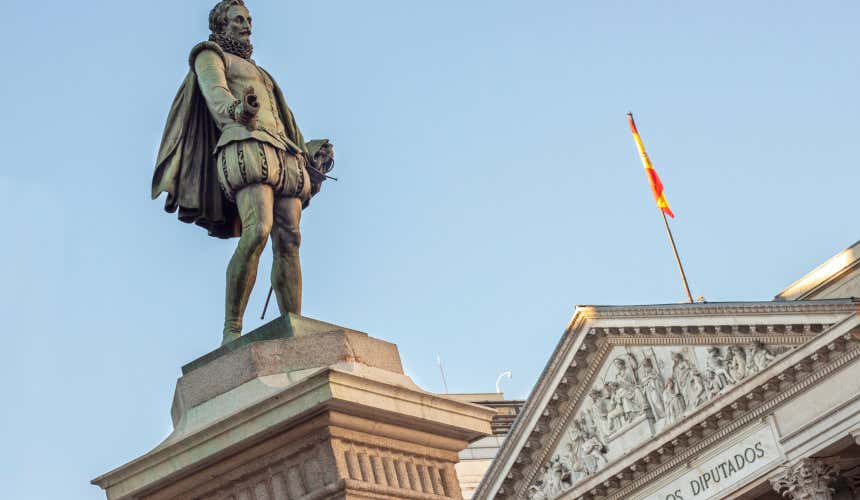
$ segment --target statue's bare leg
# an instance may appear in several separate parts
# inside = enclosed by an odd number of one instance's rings
[[[271,232],[273,247],[273,262],[271,278],[272,285],[276,293],[278,305],[282,315],[288,313],[301,314],[302,286],[302,279],[299,255],[299,250],[301,239],[299,227],[302,210],[302,202],[299,198],[277,197],[274,202],[274,224]]]
[[[241,334],[243,317],[256,277],[260,256],[265,246],[273,225],[273,212],[274,198],[271,186],[260,184],[255,184],[242,188],[236,195],[236,202],[242,225],[242,233],[236,249],[227,269],[224,334],[222,345],[238,338]]]

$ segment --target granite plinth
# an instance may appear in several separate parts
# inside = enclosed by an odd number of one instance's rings
[[[295,382],[310,373],[313,369],[345,363],[354,363],[396,374],[404,374],[396,345],[371,337],[364,333],[312,319],[290,314],[275,320],[184,366],[182,377],[178,380],[171,412],[174,426],[178,427],[183,416],[191,409],[219,395],[227,393],[250,381],[284,379]],[[237,391],[233,400],[240,396],[241,391]]]
[[[403,372],[396,346],[355,331],[300,317],[291,317],[265,326],[264,333],[252,332],[234,346],[228,345],[193,363],[178,381],[173,407],[174,431],[165,441],[147,454],[92,481],[105,490],[109,500],[122,499],[279,500],[329,498],[356,499],[405,498],[409,499],[462,498],[454,466],[467,443],[490,433],[491,409],[450,399],[421,390]]]
[[[185,375],[231,352],[240,350],[249,345],[262,341],[293,338],[326,333],[346,332],[367,337],[367,334],[336,325],[290,313],[272,321],[209,353],[183,366],[181,372]],[[318,362],[325,362],[325,359],[316,358]],[[310,359],[306,362],[315,362]]]

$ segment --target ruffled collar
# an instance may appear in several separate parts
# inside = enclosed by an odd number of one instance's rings
[[[222,34],[211,34],[209,40],[216,43],[226,52],[250,61],[253,51],[253,46],[251,43],[242,41],[232,37]]]

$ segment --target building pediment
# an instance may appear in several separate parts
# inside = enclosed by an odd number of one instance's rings
[[[498,456],[478,490],[477,498],[548,499],[611,496],[645,471],[654,471],[654,455],[673,454],[715,432],[721,421],[735,421],[756,407],[764,391],[780,391],[780,377],[804,368],[801,363],[787,372],[786,364],[815,340],[855,319],[856,305],[851,299],[822,301],[710,304],[630,307],[579,307]],[[828,345],[830,350],[845,350],[851,335],[836,336]]]

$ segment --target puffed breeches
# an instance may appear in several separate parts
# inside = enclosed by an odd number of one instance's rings
[[[265,142],[250,139],[242,141],[232,142],[220,148],[217,153],[218,181],[225,196],[235,204],[236,193],[244,187],[254,184],[266,184],[272,186],[275,196],[294,197],[306,202],[311,194],[311,185],[303,157],[288,153]]]

